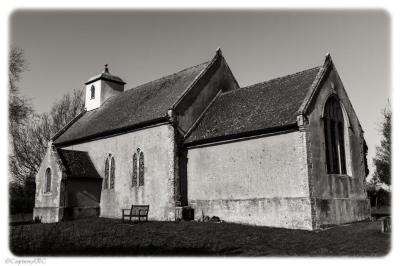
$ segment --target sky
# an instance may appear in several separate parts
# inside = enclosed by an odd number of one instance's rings
[[[82,89],[89,78],[101,72],[107,62],[111,73],[120,76],[127,84],[127,89],[209,60],[214,56],[216,49],[220,48],[240,86],[245,86],[293,73],[322,64],[326,53],[330,53],[362,126],[369,149],[368,162],[371,170],[376,147],[380,142],[380,124],[382,120],[382,111],[391,96],[390,15],[382,10],[270,10],[214,11],[210,10],[184,11],[150,11],[142,10],[98,11],[39,11],[19,10],[10,15],[10,45],[23,48],[30,69],[24,73],[20,84],[21,94],[29,98],[36,112],[49,112],[54,101],[75,89]]]

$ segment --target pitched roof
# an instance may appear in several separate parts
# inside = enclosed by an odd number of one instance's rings
[[[100,74],[93,77],[88,80],[85,84],[88,84],[100,79],[105,80],[106,80],[121,84],[126,84],[120,77],[113,75],[109,72],[108,65],[106,63],[104,71]]]
[[[59,136],[54,140],[54,144],[59,144],[86,138],[141,124],[150,121],[161,118],[166,118],[167,112],[180,97],[186,89],[207,66],[210,62],[207,62],[188,68],[176,73],[147,83],[121,93],[108,99],[102,106],[96,109],[86,112],[73,123]]]
[[[88,84],[100,79],[112,81],[121,84],[126,84],[120,77],[113,75],[112,75],[108,72],[104,72],[102,73],[97,75],[89,79],[85,84]]]
[[[313,68],[289,75],[220,94],[215,101],[207,111],[202,119],[192,131],[185,141],[186,144],[200,142],[215,138],[255,131],[275,128],[295,124],[297,113],[321,67],[315,67]]]
[[[58,153],[65,167],[67,172],[68,178],[101,178],[101,177],[95,168],[87,152],[61,149],[57,149]]]

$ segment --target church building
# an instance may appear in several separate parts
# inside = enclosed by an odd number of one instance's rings
[[[85,109],[52,138],[37,174],[34,216],[46,223],[95,216],[121,219],[121,210],[134,205],[149,205],[149,220],[172,221],[181,219],[185,209],[191,209],[195,220],[215,216],[227,222],[296,229],[315,230],[325,226],[359,221],[370,218],[370,208],[365,189],[366,163],[366,148],[362,128],[330,55],[326,56],[322,65],[246,87],[240,87],[219,48],[211,60],[131,89],[125,89],[125,81],[111,73],[106,65],[104,71],[86,82]]]

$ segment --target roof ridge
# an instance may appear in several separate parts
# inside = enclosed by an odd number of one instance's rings
[[[184,69],[160,78],[150,81],[144,83],[132,88],[125,90],[118,94],[113,95],[104,101],[102,105],[103,105],[108,102],[109,102],[113,99],[118,98],[116,97],[121,97],[123,94],[132,90],[139,89],[139,88],[152,83],[155,82],[160,81],[164,79],[167,79],[172,76],[176,75],[180,73],[196,67],[203,65],[207,66],[207,65],[211,60],[204,62]],[[97,110],[98,109],[94,109],[86,112],[89,112]]]
[[[281,76],[257,83],[242,87],[238,89],[225,92],[225,93],[222,94],[225,95],[229,93],[234,92],[239,90],[252,89],[252,88],[262,84],[262,85],[285,78],[297,76],[307,71],[308,71],[323,67],[320,65],[318,66],[317,66],[300,71],[296,72],[292,74],[284,75],[286,76]]]
[[[193,68],[199,67],[200,65],[204,65],[206,66],[210,61],[210,60],[190,67],[186,67],[186,68],[168,75],[164,76],[161,77],[144,83],[130,89],[126,90],[127,91],[131,90],[132,89],[136,89],[148,84],[166,79],[170,77]]]

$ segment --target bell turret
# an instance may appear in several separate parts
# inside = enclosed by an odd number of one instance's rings
[[[102,73],[91,78],[85,83],[86,87],[85,106],[86,110],[89,111],[98,108],[109,98],[115,95],[124,91],[124,85],[126,84],[122,79],[117,76],[111,75],[109,71],[108,64],[106,64],[104,69]]]

